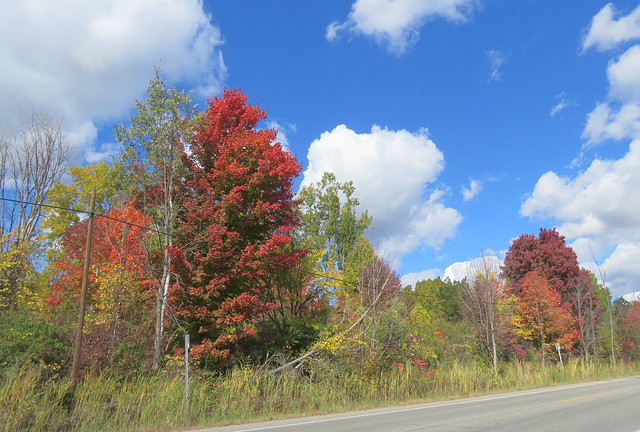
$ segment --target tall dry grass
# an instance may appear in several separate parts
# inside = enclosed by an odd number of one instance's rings
[[[13,369],[0,374],[0,431],[167,431],[198,427],[349,410],[387,405],[420,402],[592,380],[640,373],[639,365],[620,365],[615,368],[603,363],[570,362],[564,368],[526,363],[503,364],[496,375],[489,368],[479,364],[452,364],[436,371],[422,370],[415,364],[398,365],[397,369],[370,376],[354,371],[334,371],[326,367],[310,368],[304,375],[296,372],[272,375],[251,367],[237,368],[222,376],[198,374],[191,380],[188,411],[185,401],[184,377],[177,373],[171,376],[161,374],[125,380],[112,375],[88,376],[78,384],[74,398],[69,395],[68,379],[48,379],[41,368],[31,366]]]
[[[0,430],[7,431],[13,431],[32,430],[36,431],[63,430],[68,426],[66,411],[63,407],[68,388],[68,383],[46,379],[42,368],[31,366],[14,367],[0,376]]]

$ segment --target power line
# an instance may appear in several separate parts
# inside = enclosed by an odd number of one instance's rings
[[[104,214],[93,212],[89,210],[63,207],[45,203],[38,203],[13,199],[0,196],[0,200],[8,201],[20,204],[32,205],[42,207],[58,210],[67,211],[78,213],[84,213],[109,220],[156,233],[162,235],[167,236],[179,240],[186,241],[186,239],[174,234],[169,233],[153,228],[117,218]],[[270,265],[296,271],[315,277],[336,282],[356,288],[358,288],[358,284],[345,279],[308,270],[287,264],[272,261],[262,258],[254,257],[255,260]],[[427,297],[424,295],[400,291],[396,295],[405,295],[417,297]],[[230,254],[238,256],[239,252],[233,251],[229,251]],[[205,239],[198,242],[206,243]]]
[[[0,196],[0,200],[14,202],[14,203],[38,206],[39,207],[44,207],[58,210],[69,211],[79,213],[85,213],[88,215],[92,215],[100,217],[132,226],[157,233],[159,234],[166,235],[176,238],[178,238],[168,233],[149,227],[147,227],[124,220],[119,219],[103,214],[92,212],[89,210],[62,207],[44,203],[39,203],[17,200],[9,198],[1,197]]]
[[[185,241],[187,240],[179,236],[156,229],[120,219],[103,214],[97,213],[82,209],[63,207],[45,203],[38,203],[12,199],[10,198],[0,197],[0,200],[8,201],[21,204],[31,205],[59,210],[80,213],[92,214],[97,217],[101,217],[110,220],[166,236],[179,240]],[[355,284],[347,280],[307,270],[286,264],[271,261],[258,257],[254,257],[257,261],[274,266],[277,266],[305,273],[311,276],[318,277],[335,281],[358,288]],[[238,255],[238,252],[228,251],[233,255]],[[202,244],[206,241],[201,240]]]

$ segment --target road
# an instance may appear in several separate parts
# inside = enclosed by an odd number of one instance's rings
[[[640,376],[555,387],[432,403],[369,410],[268,422],[203,429],[198,432],[329,432],[393,432],[426,431],[451,432],[484,431],[521,431],[540,432],[544,431],[613,432],[640,432]]]

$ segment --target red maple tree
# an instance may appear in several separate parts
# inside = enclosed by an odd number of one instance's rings
[[[194,132],[194,139],[185,162],[190,171],[185,182],[187,194],[179,224],[180,243],[172,247],[173,267],[179,278],[170,293],[170,302],[177,317],[191,336],[193,357],[203,365],[210,367],[224,366],[232,360],[242,342],[255,335],[255,323],[269,310],[276,306],[264,300],[262,279],[277,269],[272,262],[293,266],[299,254],[283,252],[283,246],[291,242],[291,233],[298,221],[294,208],[293,179],[299,174],[301,167],[294,156],[275,141],[277,132],[273,129],[257,129],[257,124],[267,116],[259,107],[250,105],[241,90],[224,90],[223,96],[211,99],[201,121]]]
[[[629,304],[623,302],[625,310],[620,321],[621,354],[625,360],[630,361],[637,360],[640,356],[640,302],[634,301]]]
[[[579,267],[576,255],[572,248],[565,245],[565,238],[554,229],[550,230],[541,228],[538,236],[531,234],[523,234],[512,243],[506,255],[502,269],[503,275],[507,280],[509,286],[514,293],[518,295],[522,289],[521,281],[529,272],[534,271],[540,276],[547,280],[550,285],[562,295],[566,301],[565,293],[575,286],[579,273]]]

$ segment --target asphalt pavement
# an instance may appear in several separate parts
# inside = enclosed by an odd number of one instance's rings
[[[521,431],[536,432],[548,431],[605,432],[640,432],[640,376],[569,385],[440,402],[368,410],[267,422],[202,429],[197,432],[251,432],[255,431],[292,432],[402,432],[427,431],[450,432],[486,431],[505,432]]]

